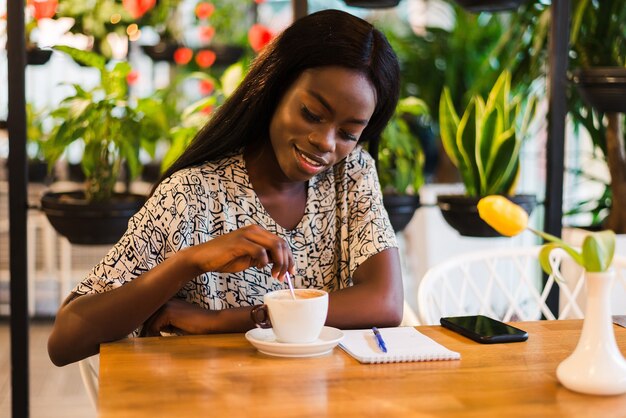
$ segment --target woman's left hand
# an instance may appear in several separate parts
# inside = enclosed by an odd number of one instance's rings
[[[202,325],[206,319],[208,312],[207,310],[197,305],[178,298],[172,298],[145,322],[141,332],[141,336],[160,336],[162,332],[181,334],[201,334],[206,333],[206,329]]]

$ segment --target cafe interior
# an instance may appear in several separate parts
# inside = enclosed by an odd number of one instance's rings
[[[0,417],[197,417],[202,416],[315,417],[417,417],[586,416],[626,417],[626,117],[626,2],[619,0],[0,0]],[[70,293],[118,241],[163,174],[243,80],[250,66],[291,23],[329,8],[340,10],[369,22],[387,37],[401,68],[398,106],[381,134],[362,145],[375,164],[382,202],[398,249],[403,297],[396,301],[403,318],[394,326],[372,323],[365,327],[334,327],[324,323],[333,292],[299,289],[287,273],[281,289],[264,295],[262,305],[253,308],[249,331],[187,335],[162,330],[159,336],[106,340],[96,354],[57,368],[50,359],[47,346],[59,308]]]

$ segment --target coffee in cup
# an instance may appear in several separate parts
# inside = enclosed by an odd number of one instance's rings
[[[264,304],[254,308],[251,313],[252,318],[257,325],[263,328],[272,328],[278,342],[289,343],[309,343],[315,341],[319,336],[326,320],[328,308],[328,294],[325,290],[311,289],[294,289],[296,300],[292,296],[290,290],[284,289],[267,293],[264,297]]]

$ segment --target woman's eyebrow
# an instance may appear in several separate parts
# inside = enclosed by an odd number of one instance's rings
[[[316,92],[312,90],[307,90],[307,93],[316,98],[330,113],[334,115],[335,113],[334,109],[333,108],[323,96]],[[347,122],[366,126],[367,125],[369,121],[364,119],[351,118]]]

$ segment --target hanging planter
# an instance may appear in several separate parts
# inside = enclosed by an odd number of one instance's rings
[[[216,44],[209,47],[216,55],[215,61],[213,65],[219,67],[226,67],[231,65],[240,60],[244,53],[244,48],[237,45],[220,44]]]
[[[153,61],[157,62],[159,61],[174,62],[174,55],[176,50],[180,48],[180,44],[174,40],[165,40],[153,45],[142,45],[141,48]]]
[[[439,195],[437,198],[437,204],[441,211],[443,217],[448,224],[463,236],[470,237],[500,237],[503,236],[481,219],[478,213],[477,205],[481,197],[468,196],[464,195]],[[536,197],[533,195],[516,195],[514,196],[507,196],[508,199],[520,206],[529,214],[530,214],[536,205]]]
[[[420,206],[420,200],[419,195],[405,195],[383,194],[383,203],[388,215],[393,228],[396,233],[404,230],[411,220],[415,212]]]
[[[626,113],[626,68],[622,67],[591,67],[593,68],[581,69],[574,72],[572,79],[584,100],[591,106],[601,112],[609,112]]]
[[[63,193],[46,193],[41,200],[41,207],[53,227],[59,234],[64,236],[73,244],[93,245],[110,244],[116,243],[127,229],[128,221],[142,206],[147,198],[143,195],[129,194],[114,194],[110,200],[102,202],[91,202],[86,199],[83,191]]]
[[[43,65],[47,63],[51,57],[53,51],[49,49],[41,49],[37,47],[30,47],[32,48],[27,48],[26,53],[27,65]]]
[[[499,12],[515,10],[522,4],[529,0],[455,0],[460,6],[469,11],[474,13],[485,12]]]
[[[400,0],[345,0],[346,5],[354,7],[367,8],[387,8],[394,7],[398,5]]]

